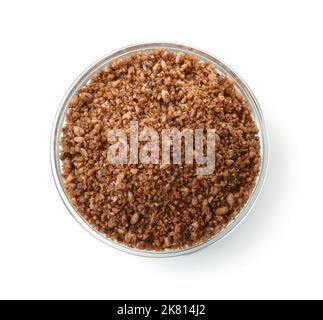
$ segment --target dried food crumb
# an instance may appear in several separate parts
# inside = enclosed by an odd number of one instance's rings
[[[74,207],[85,220],[96,230],[109,238],[136,248],[151,250],[177,249],[193,245],[207,240],[222,230],[239,213],[250,196],[258,176],[261,162],[258,129],[252,117],[251,110],[240,91],[235,88],[233,79],[224,76],[217,71],[214,66],[191,55],[158,49],[154,51],[139,53],[114,61],[93,76],[89,83],[79,90],[70,101],[65,124],[62,130],[60,155],[62,162],[62,174],[66,191]],[[196,176],[196,165],[150,164],[113,165],[107,161],[107,131],[116,128],[128,128],[132,120],[138,121],[141,129],[148,125],[159,131],[166,128],[190,129],[205,128],[214,128],[216,132],[216,160],[214,173],[208,176]]]

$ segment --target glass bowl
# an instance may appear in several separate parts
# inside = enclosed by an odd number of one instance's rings
[[[55,118],[51,136],[51,143],[50,150],[52,174],[59,194],[68,210],[81,226],[98,239],[111,246],[122,251],[140,256],[151,257],[172,257],[195,252],[212,244],[222,239],[237,227],[250,211],[254,204],[260,192],[264,182],[268,161],[268,143],[266,130],[262,112],[258,103],[255,97],[247,85],[238,74],[222,61],[210,54],[198,49],[185,45],[173,43],[146,43],[129,46],[104,56],[89,67],[76,79],[65,95],[59,107]],[[251,107],[254,120],[259,129],[261,163],[260,172],[251,196],[239,214],[223,229],[216,235],[204,242],[192,246],[174,250],[155,251],[136,249],[110,239],[95,230],[80,216],[71,203],[64,189],[63,181],[61,175],[61,162],[59,158],[59,141],[62,128],[64,124],[69,101],[79,89],[85,85],[97,71],[104,68],[107,64],[116,59],[122,58],[140,51],[152,50],[156,48],[164,48],[168,50],[196,55],[199,59],[204,60],[215,65],[216,69],[221,73],[235,79],[235,85],[240,91]]]

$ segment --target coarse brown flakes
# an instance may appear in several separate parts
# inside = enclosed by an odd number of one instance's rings
[[[141,52],[113,62],[94,75],[88,84],[81,88],[70,101],[65,124],[62,130],[60,155],[62,162],[62,174],[66,191],[73,205],[78,212],[94,229],[110,238],[136,248],[151,250],[177,249],[193,245],[207,240],[222,230],[241,210],[249,198],[254,187],[261,163],[258,131],[247,102],[235,87],[233,80],[218,73],[214,66],[191,55],[159,49],[145,53]],[[216,132],[216,160],[214,173],[207,176],[196,176],[196,164],[133,164],[113,165],[107,161],[107,132],[115,128],[128,128],[132,120],[138,121],[140,128],[149,125],[159,132],[166,128],[185,129],[214,128]]]

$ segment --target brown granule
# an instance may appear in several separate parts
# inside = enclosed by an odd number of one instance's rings
[[[251,110],[232,80],[218,73],[213,65],[199,60],[191,55],[158,49],[153,51],[135,54],[121,60],[115,61],[94,75],[88,84],[83,87],[70,101],[60,143],[61,147],[62,173],[66,191],[73,205],[78,212],[94,229],[110,238],[136,248],[154,250],[177,249],[205,241],[222,230],[241,210],[250,196],[256,181],[261,163],[258,130],[252,118]],[[216,129],[216,161],[214,174],[206,176],[196,176],[196,165],[161,164],[112,165],[107,160],[107,132],[115,128],[128,128],[131,120],[138,120],[140,129],[148,125],[159,132],[164,128]]]

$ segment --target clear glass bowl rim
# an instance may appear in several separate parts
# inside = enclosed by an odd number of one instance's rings
[[[55,184],[59,194],[69,212],[78,222],[87,231],[96,238],[109,245],[124,252],[140,256],[149,257],[172,257],[192,253],[204,248],[224,238],[236,228],[246,217],[255,203],[263,186],[268,166],[269,149],[267,132],[262,111],[258,102],[251,90],[242,78],[230,67],[222,61],[213,55],[194,47],[182,44],[170,42],[146,42],[144,43],[131,45],[120,49],[106,55],[92,64],[78,77],[67,91],[60,104],[55,117],[50,140],[50,151],[51,169]],[[259,135],[261,146],[261,153],[262,161],[259,175],[256,182],[254,189],[249,199],[236,218],[229,223],[221,232],[204,242],[192,246],[174,250],[156,251],[138,249],[129,247],[121,243],[112,240],[94,230],[77,212],[72,205],[64,189],[63,182],[61,176],[61,166],[59,156],[59,140],[62,127],[64,123],[69,100],[97,71],[101,69],[108,63],[116,59],[141,51],[148,51],[156,48],[163,48],[174,51],[179,51],[191,54],[195,54],[199,59],[205,60],[215,65],[218,71],[234,79],[236,87],[240,90],[243,96],[248,100],[253,112],[253,117],[259,129]]]

